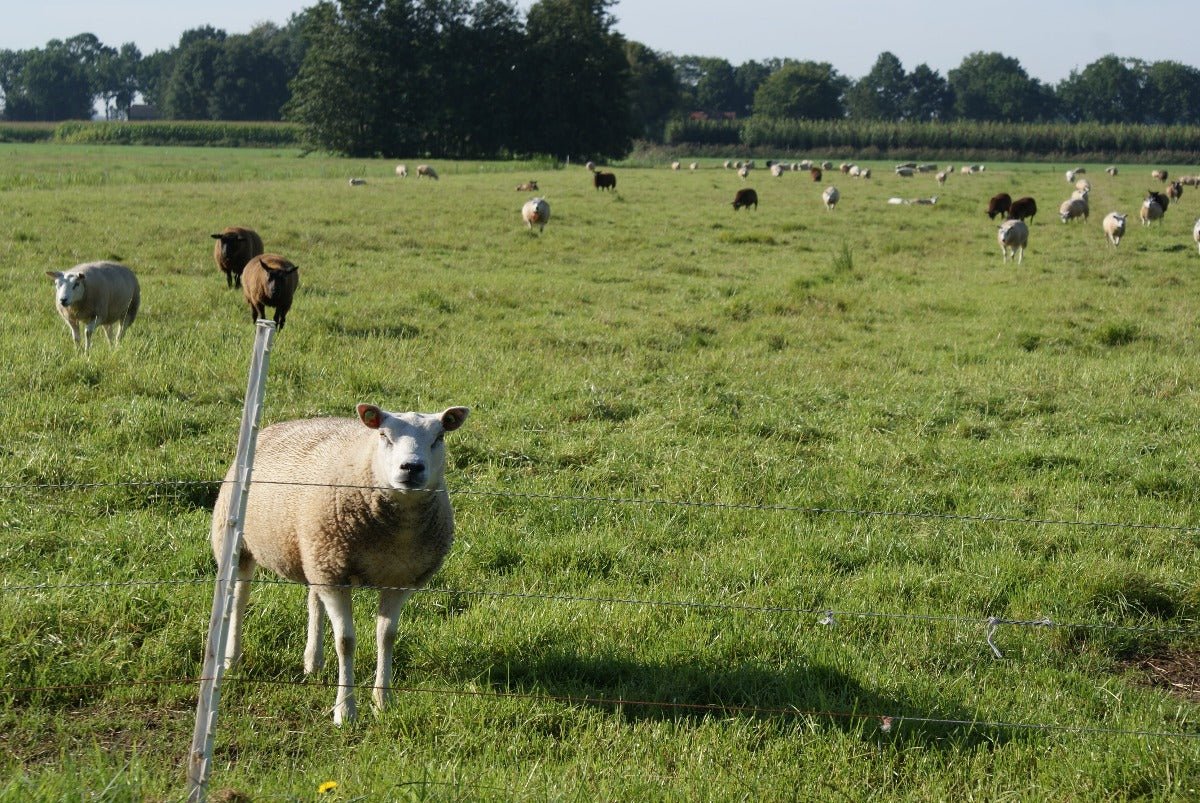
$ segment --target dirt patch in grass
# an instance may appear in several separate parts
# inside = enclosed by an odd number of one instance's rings
[[[1200,702],[1200,652],[1192,651],[1188,652],[1180,651],[1150,657],[1134,658],[1122,663],[1122,668],[1128,673],[1132,673],[1137,680],[1152,687],[1162,689],[1171,694],[1192,702]]]

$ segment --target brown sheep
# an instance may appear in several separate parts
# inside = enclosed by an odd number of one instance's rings
[[[1165,169],[1154,169],[1151,174],[1153,178],[1162,182],[1167,182],[1168,178],[1168,171]]]
[[[616,186],[616,175],[610,172],[600,171],[593,172],[593,181],[595,189],[611,189],[615,190]]]
[[[1006,216],[1012,204],[1012,197],[1007,193],[999,193],[991,198],[988,203],[987,212],[989,219],[994,219],[997,215]]]
[[[517,186],[515,191],[526,192],[538,191],[538,185],[536,180],[531,180]]]
[[[1168,183],[1166,194],[1170,200],[1177,201],[1181,198],[1183,185],[1181,181],[1178,180]]]
[[[1037,206],[1034,198],[1026,196],[1013,201],[1008,211],[1008,219],[1024,220],[1029,219],[1031,223],[1033,218],[1037,212]]]
[[[240,287],[243,269],[252,258],[264,252],[264,246],[260,236],[254,230],[236,226],[227,228],[210,236],[217,241],[214,246],[214,259],[218,267],[226,276],[228,288]]]
[[[810,170],[810,176],[814,182],[821,182],[823,176],[822,169],[818,167],[812,167]]]
[[[255,257],[247,264],[243,273],[243,294],[251,310],[252,322],[265,317],[265,306],[275,307],[274,320],[279,331],[284,327],[286,316],[292,304],[294,294],[299,284],[298,267],[278,254],[262,254]]]
[[[732,203],[733,209],[736,211],[743,207],[750,207],[752,204],[757,211],[758,198],[755,190],[750,188],[744,188],[738,190]]]

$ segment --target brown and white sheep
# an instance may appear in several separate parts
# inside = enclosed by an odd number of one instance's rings
[[[523,206],[521,212],[522,218],[530,232],[535,224],[539,227],[539,232],[543,232],[544,228],[550,217],[550,209],[549,205],[544,198],[539,197],[528,200]]]

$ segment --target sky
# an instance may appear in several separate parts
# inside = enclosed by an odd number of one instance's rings
[[[840,2],[797,0],[620,0],[610,9],[620,33],[661,53],[723,57],[735,66],[749,60],[788,58],[828,62],[842,75],[856,80],[869,72],[880,52],[892,51],[909,71],[923,62],[944,76],[973,51],[998,52],[1017,59],[1030,76],[1052,85],[1109,53],[1149,61],[1172,60],[1200,68],[1200,52],[1195,45],[1200,23],[1200,0],[1158,0],[1150,5],[1107,0],[1009,0],[990,4],[973,0],[846,0]],[[80,33],[94,33],[104,45],[116,46],[133,41],[145,55],[174,46],[184,30],[210,24],[231,34],[244,33],[261,21],[284,24],[292,14],[314,4],[314,0],[206,0],[202,3],[149,0],[46,0],[8,11],[0,31],[0,49],[18,50],[44,47],[49,39],[65,39]],[[527,9],[535,0],[517,0],[520,8]]]

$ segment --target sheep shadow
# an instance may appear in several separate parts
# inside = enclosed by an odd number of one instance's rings
[[[872,741],[885,737],[892,741],[948,750],[986,745],[995,747],[1022,737],[1024,731],[980,725],[976,713],[943,701],[935,713],[873,690],[835,668],[818,665],[781,669],[744,665],[716,668],[689,662],[646,663],[614,656],[583,656],[564,650],[549,650],[535,659],[491,656],[493,668],[484,682],[497,693],[548,698],[620,713],[626,721],[683,721],[698,724],[715,716],[782,722],[803,718],[822,728],[835,729]],[[460,680],[480,682],[480,677],[461,675]]]

